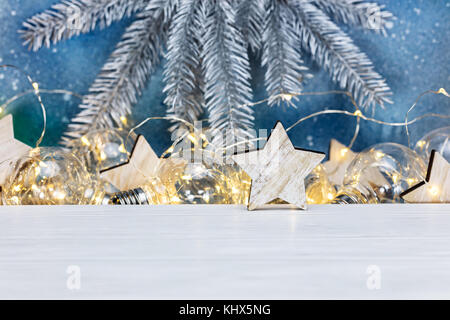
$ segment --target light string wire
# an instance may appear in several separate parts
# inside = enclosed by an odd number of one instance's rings
[[[355,110],[353,113],[346,110],[329,109],[316,112],[301,118],[286,129],[286,133],[306,120],[322,115],[329,114],[342,114],[347,116],[356,117],[356,122],[354,134],[347,148],[352,147],[360,131],[360,119],[367,121],[372,122],[382,125],[393,126],[405,126],[408,139],[408,148],[410,137],[407,126],[427,117],[431,117],[450,118],[450,115],[445,115],[434,113],[428,113],[417,117],[409,121],[407,117],[409,112],[414,108],[423,96],[430,93],[439,94],[443,94],[449,98],[449,94],[442,88],[437,91],[429,90],[421,94],[417,99],[406,115],[404,122],[388,122],[369,117],[363,114],[350,92],[336,90],[320,92],[306,92],[285,94],[279,94],[278,97],[285,100],[289,103],[292,98],[300,96],[313,95],[319,95],[342,94],[348,96]],[[183,123],[195,132],[195,126],[191,123],[183,119],[172,116],[156,116],[154,117],[148,117],[132,128],[130,130],[126,138],[126,144],[131,134],[148,122],[154,120],[163,120],[178,121]],[[224,147],[218,147],[208,141],[205,136],[201,138],[214,146],[214,151],[211,150],[199,149],[200,152],[206,153],[211,153],[214,158],[218,153],[223,154],[227,150],[243,144],[247,144],[251,142],[265,141],[267,138],[256,138],[238,142]],[[191,133],[187,131],[175,140],[174,142],[160,157],[163,158],[174,151],[176,145]],[[240,106],[256,106],[270,100],[267,98],[254,102],[245,104]],[[133,168],[143,176],[148,179],[149,177],[132,162]]]
[[[348,116],[356,117],[355,131],[347,148],[351,148],[356,140],[360,130],[360,121],[361,119],[382,125],[393,126],[405,126],[408,143],[408,147],[410,147],[410,135],[408,126],[426,117],[431,117],[450,118],[450,115],[445,115],[434,113],[429,113],[421,115],[409,121],[408,120],[409,113],[415,108],[422,97],[430,93],[437,94],[442,94],[449,98],[448,94],[442,87],[438,90],[429,90],[419,95],[413,104],[406,113],[404,122],[389,122],[380,120],[364,115],[350,92],[335,90],[320,92],[311,92],[287,93],[279,94],[277,97],[290,103],[291,99],[306,95],[313,96],[321,95],[340,94],[348,96],[354,108],[354,112],[344,110],[332,109],[322,110],[308,115],[299,119],[286,129],[286,132],[290,131],[301,123],[309,119],[314,118],[320,115],[331,114],[342,114]],[[18,94],[7,100],[4,104],[0,105],[0,115],[10,104],[29,93],[33,92],[39,101],[43,116],[43,129],[39,138],[36,143],[36,148],[38,148],[43,139],[46,132],[46,110],[41,97],[40,93],[47,93],[66,94],[81,98],[83,96],[67,90],[53,90],[39,89],[38,83],[33,81],[29,75],[16,66],[10,65],[0,65],[0,68],[12,68],[24,74],[31,85],[33,89]],[[182,141],[193,132],[195,133],[196,129],[195,125],[183,119],[172,116],[157,116],[153,117],[148,117],[129,130],[125,142],[125,146],[132,134],[148,122],[154,120],[165,120],[181,122],[187,126],[191,131],[187,131],[178,137],[169,148],[164,151],[160,158],[164,158],[168,153],[171,158],[178,143]],[[252,142],[265,141],[267,138],[257,138],[240,141],[228,146],[218,148],[207,139],[205,135],[201,135],[201,139],[214,147],[214,150],[208,150],[201,148],[197,150],[203,153],[208,152],[215,158],[220,150],[222,158],[225,151],[242,144],[248,144]],[[162,183],[161,177],[150,177],[132,162],[132,167],[146,179],[151,178]],[[237,107],[252,106],[256,106],[269,101],[267,98],[258,101],[242,105]],[[226,175],[220,168],[212,167],[214,171],[218,172],[221,177]],[[180,185],[175,192],[178,193],[182,186]],[[130,154],[127,150],[127,157],[130,158]],[[167,195],[170,196],[168,190],[166,190]]]
[[[440,89],[436,91],[432,90],[428,90],[424,92],[420,95],[416,99],[412,106],[409,109],[406,114],[405,119],[405,126],[408,139],[408,147],[410,147],[410,138],[408,126],[408,116],[411,111],[415,108],[421,98],[426,95],[431,93],[436,94],[441,94],[447,97],[450,97],[449,95],[444,88],[440,88]]]
[[[437,94],[441,94],[450,97],[444,88],[437,90],[428,90],[421,94],[415,101],[406,114],[405,122],[389,122],[366,116],[358,106],[351,93],[347,91],[343,91],[335,90],[318,92],[283,93],[275,96],[288,102],[295,97],[313,95],[319,95],[342,94],[349,97],[356,111],[352,112],[346,110],[332,109],[323,110],[313,113],[301,118],[286,129],[286,133],[306,120],[322,115],[329,114],[340,114],[352,117],[356,117],[355,131],[349,144],[348,148],[352,147],[360,131],[360,119],[382,125],[398,127],[405,126],[408,140],[408,148],[410,145],[410,135],[408,126],[428,117],[436,117],[446,119],[450,118],[450,115],[435,113],[426,113],[408,121],[408,115],[414,108],[422,97],[430,93]],[[170,120],[182,122],[191,128],[195,128],[193,124],[179,118],[170,116],[164,117],[148,117],[131,129],[127,138],[136,130],[149,121],[154,120]],[[256,138],[248,140],[240,141],[224,147],[216,147],[215,151],[225,151],[229,149],[243,144],[247,144],[250,142],[265,141],[267,138]],[[174,150],[175,145],[184,139],[189,133],[188,132],[176,139],[174,143],[163,153],[162,157]],[[269,97],[258,101],[241,105],[238,107],[251,106],[256,106],[269,101]],[[208,140],[207,142],[211,144]]]
[[[450,115],[445,115],[434,113],[429,113],[421,115],[408,121],[409,113],[415,108],[422,97],[430,93],[437,94],[442,94],[447,97],[449,96],[445,89],[441,88],[438,90],[429,90],[419,95],[413,104],[406,113],[404,122],[388,122],[364,115],[350,92],[346,91],[335,90],[320,92],[283,93],[276,96],[290,104],[292,98],[296,98],[300,96],[306,96],[340,94],[348,96],[354,108],[354,113],[346,110],[331,109],[323,110],[313,113],[301,118],[286,129],[286,132],[290,131],[301,123],[309,119],[314,118],[320,115],[331,114],[342,114],[348,116],[356,117],[356,122],[354,134],[347,148],[352,147],[360,131],[360,119],[382,125],[393,126],[405,126],[408,143],[408,147],[410,147],[410,136],[408,126],[424,118],[429,117],[450,118]],[[37,98],[43,115],[43,128],[40,136],[36,143],[35,149],[41,144],[46,132],[47,119],[46,110],[40,93],[47,93],[66,94],[81,98],[82,96],[68,90],[58,89],[53,90],[39,89],[39,85],[28,74],[18,67],[8,64],[0,65],[2,69],[11,68],[17,70],[25,76],[33,89],[18,94],[7,100],[4,104],[0,105],[0,115],[10,104],[29,93],[33,92]],[[127,144],[131,134],[151,120],[167,120],[180,122],[184,124],[195,133],[195,125],[183,119],[172,116],[157,116],[153,117],[148,117],[132,128],[127,133],[125,144]],[[238,142],[227,146],[218,148],[207,139],[204,134],[200,137],[214,147],[214,151],[200,148],[200,152],[209,152],[216,158],[218,150],[222,151],[222,158],[224,151],[242,144],[247,144],[251,142],[263,141],[267,138],[256,138]],[[161,156],[162,159],[168,154],[172,154],[177,144],[182,141],[192,133],[187,131],[177,138],[174,142]],[[269,97],[258,101],[241,105],[237,108],[248,106],[256,106],[269,101]],[[133,167],[141,174],[148,179],[148,176],[133,163]],[[214,170],[224,175],[220,169],[214,168]],[[131,154],[127,151],[128,159]],[[159,177],[152,177],[159,180]]]
[[[292,125],[286,129],[286,133],[302,122],[320,115],[329,114],[343,114],[349,116],[357,117],[357,120],[361,119],[383,125],[392,126],[406,126],[406,133],[408,140],[408,146],[409,148],[410,135],[408,130],[408,126],[424,118],[429,117],[450,118],[450,115],[446,115],[434,113],[428,113],[415,118],[408,122],[408,115],[410,111],[414,108],[422,97],[426,95],[431,93],[438,94],[442,94],[449,97],[445,89],[441,88],[437,91],[431,90],[426,91],[419,96],[415,101],[413,105],[406,114],[405,121],[403,122],[390,122],[379,120],[375,118],[366,116],[362,112],[358,107],[352,96],[351,100],[354,105],[356,110],[352,113],[348,111],[344,110],[340,110],[332,109],[324,110],[311,114],[302,118],[298,120]],[[355,129],[355,133],[348,147],[351,148],[351,147],[356,139],[359,129],[359,122]],[[328,91],[323,94],[338,93],[344,93],[351,97],[351,92],[333,91]],[[296,96],[318,94],[314,92],[312,93],[297,93],[293,95]],[[283,99],[284,93],[279,96]]]
[[[2,64],[4,65],[0,65],[0,68],[5,69],[14,69],[18,71],[25,76],[33,88],[33,91],[39,103],[42,112],[43,118],[43,128],[40,136],[36,143],[35,148],[38,148],[42,141],[45,135],[47,122],[46,109],[42,101],[41,97],[38,83],[34,81],[33,80],[29,74],[28,74],[20,68],[16,66],[8,64]],[[1,106],[0,109],[0,114],[7,108],[9,104],[7,103]],[[13,100],[9,102],[10,103],[16,100],[17,99],[13,99]]]
[[[39,93],[52,94],[64,94],[71,95],[81,100],[83,97],[82,95],[68,90],[62,89],[47,89],[39,88]],[[8,105],[13,103],[19,99],[31,93],[34,93],[34,90],[27,90],[25,91],[17,94],[10,98],[2,104],[0,105],[0,109],[5,110],[5,109]]]
[[[279,94],[278,97],[288,101],[289,102],[292,97],[303,95],[318,95],[341,94],[345,95],[349,97],[352,104],[355,108],[356,113],[359,109],[359,108],[351,93],[347,91],[333,90],[329,91],[319,92],[299,93]],[[129,138],[133,132],[144,125],[148,122],[154,120],[165,120],[178,121],[183,123],[195,131],[195,125],[183,119],[172,116],[156,116],[154,117],[148,117],[135,126],[131,128],[125,142],[127,143]],[[223,147],[215,147],[215,151],[225,151],[231,148],[244,144],[261,141],[265,141],[265,138],[254,138],[243,141],[237,142],[231,145]],[[187,136],[189,135],[189,132],[186,132],[174,141],[174,143],[160,156],[163,157],[173,151],[175,146]],[[258,105],[269,101],[269,97],[261,100],[254,102],[249,103],[238,106],[238,108],[245,107],[250,107]],[[358,118],[357,123],[355,130],[355,133],[351,141],[352,146],[357,137],[359,130],[360,126],[360,122]],[[212,144],[211,141],[206,140],[208,144]],[[203,152],[207,151],[202,149],[202,153]]]
[[[430,93],[437,94],[441,94],[447,97],[450,97],[444,88],[437,90],[427,90],[417,97],[413,104],[406,113],[404,122],[389,122],[380,120],[364,115],[350,92],[338,90],[334,90],[319,92],[306,92],[284,93],[279,94],[274,97],[290,102],[292,98],[297,98],[301,96],[308,96],[338,94],[346,95],[350,100],[355,110],[353,113],[346,110],[332,109],[322,110],[311,114],[301,118],[285,130],[287,132],[306,120],[322,115],[329,114],[342,114],[348,116],[356,117],[357,119],[353,136],[348,146],[351,149],[359,133],[361,119],[382,125],[393,126],[405,126],[408,143],[408,147],[410,147],[410,135],[408,126],[424,118],[429,117],[450,118],[450,115],[446,115],[434,113],[429,113],[421,115],[409,121],[408,120],[409,113],[415,108],[422,97]],[[33,92],[37,98],[43,115],[43,128],[40,136],[36,143],[36,149],[40,145],[45,135],[47,122],[46,110],[40,93],[52,93],[67,94],[82,98],[82,96],[68,90],[58,89],[51,90],[39,89],[38,83],[33,80],[30,75],[17,66],[6,64],[2,64],[0,68],[6,69],[9,68],[17,70],[25,76],[33,89],[16,95],[6,101],[4,104],[0,105],[0,114],[13,102],[29,93]],[[130,130],[126,138],[126,144],[131,134],[151,120],[168,120],[181,122],[195,131],[194,125],[186,120],[172,116],[157,116],[153,117],[148,117],[132,128]],[[255,138],[237,142],[228,146],[215,148],[216,150],[224,151],[242,144],[247,144],[251,142],[265,141],[265,138]],[[177,144],[190,134],[186,132],[175,140],[173,144],[160,156],[163,157],[172,152]],[[237,108],[256,106],[269,101],[269,97],[261,100],[241,105]],[[213,143],[205,139],[209,145]]]

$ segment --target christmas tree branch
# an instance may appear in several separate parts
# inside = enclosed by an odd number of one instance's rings
[[[246,0],[241,0],[237,8],[237,16],[236,20],[239,28],[240,29],[245,41],[249,44],[249,46],[253,53],[257,53],[262,47],[262,37],[264,29],[264,20],[266,16],[264,9],[265,9],[262,1]]]
[[[37,51],[43,46],[49,47],[51,43],[56,43],[64,39],[68,39],[76,35],[90,32],[98,25],[102,28],[109,26],[112,22],[120,20],[125,16],[130,16],[136,12],[143,9],[150,0],[71,0],[56,4],[52,8],[34,16],[23,23],[24,29],[19,30],[24,40],[24,45],[28,45],[33,51]]]
[[[164,23],[166,11],[161,7],[149,7],[139,14],[136,20],[127,29],[122,39],[106,63],[95,81],[84,98],[80,107],[81,111],[72,121],[62,141],[66,143],[72,139],[80,137],[94,128],[121,126],[121,117],[130,113],[132,104],[137,103],[137,98],[150,75],[158,62],[167,31],[167,27]]]
[[[302,82],[306,75],[304,74],[307,69],[303,64],[299,48],[295,46],[298,41],[296,31],[294,27],[295,16],[293,11],[285,2],[276,0],[269,0],[268,5],[266,9],[267,13],[266,23],[264,31],[264,43],[262,59],[262,65],[266,68],[265,81],[266,87],[269,97],[269,106],[280,102],[280,94],[301,92],[302,87]]]
[[[386,28],[390,28],[392,25],[392,20],[395,18],[391,12],[384,10],[385,6],[359,0],[313,0],[312,3],[314,3],[318,8],[334,17],[337,21],[352,25],[358,26],[384,34],[386,33]]]
[[[205,76],[205,96],[207,108],[209,112],[209,121],[212,130],[227,135],[222,143],[230,144],[253,136],[252,128],[253,116],[253,109],[246,104],[250,103],[252,98],[250,83],[250,70],[246,44],[240,31],[236,26],[236,10],[230,0],[224,0],[215,2],[205,1],[205,31],[203,41],[203,64]]]
[[[351,39],[330,20],[328,16],[308,2],[295,2],[297,21],[297,29],[304,48],[309,51],[314,59],[329,72],[333,80],[337,82],[341,88],[351,91],[361,107],[374,107],[376,103],[383,107],[385,103],[393,103],[388,97],[392,94],[384,79],[375,71],[372,63],[365,53],[361,52]]]
[[[201,4],[200,0],[181,0],[177,12],[172,21],[168,40],[166,57],[167,61],[164,73],[164,79],[166,84],[164,90],[166,94],[165,103],[168,107],[167,114],[187,121],[192,124],[197,120],[202,111],[203,99],[202,85],[199,82],[201,81],[200,66],[200,45],[198,40],[202,33],[202,29],[199,12]],[[186,128],[183,122],[175,121],[170,130],[177,131],[177,136],[181,135]]]

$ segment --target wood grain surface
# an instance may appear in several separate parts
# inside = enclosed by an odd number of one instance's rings
[[[244,206],[209,205],[137,206],[109,206],[0,207],[0,298],[51,298],[70,299],[95,298],[272,299],[325,298],[345,299],[350,298],[450,298],[450,205],[423,204],[415,205],[311,205],[308,211],[290,210],[263,210],[248,212]],[[80,272],[80,290],[68,289],[67,284],[77,266]],[[371,285],[373,278],[379,276],[379,287]]]

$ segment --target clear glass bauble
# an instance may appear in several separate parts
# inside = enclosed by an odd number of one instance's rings
[[[343,187],[339,191],[332,203],[389,203],[402,202],[400,194],[407,189],[423,180],[426,174],[426,166],[422,158],[417,155],[414,151],[402,145],[395,143],[379,143],[365,150],[358,154],[348,167],[345,175]]]
[[[198,163],[188,163],[179,178],[175,183],[175,186],[180,203],[195,204],[246,204],[248,196],[250,184],[250,178],[236,166],[232,165],[225,165]]]
[[[83,162],[79,160],[76,156],[60,148],[39,147],[32,150],[27,154],[17,159],[12,162],[11,171],[3,187],[2,197],[5,205],[57,205],[68,204],[72,205],[91,204],[101,204],[104,198],[103,186],[96,176],[91,174],[86,168]]]
[[[69,146],[75,155],[86,164],[87,169],[91,172],[97,172],[114,167],[127,161],[136,141],[136,135],[134,134],[129,135],[128,131],[121,129],[101,129],[89,133],[71,142]]]
[[[328,203],[333,200],[336,194],[336,189],[334,185],[330,182],[328,178],[325,170],[322,164],[320,164],[307,176],[305,180],[306,198],[308,204],[323,204]]]
[[[425,159],[426,164],[430,157],[432,149],[438,152],[450,163],[450,126],[434,130],[430,132],[423,137],[416,143],[415,150],[418,155]]]

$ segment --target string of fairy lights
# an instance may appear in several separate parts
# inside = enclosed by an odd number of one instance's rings
[[[32,88],[9,99],[0,106],[0,117],[13,102],[27,94],[32,93],[36,96],[43,114],[43,129],[33,149],[27,157],[29,162],[21,161],[15,163],[16,170],[2,190],[3,199],[6,204],[23,204],[25,196],[29,198],[27,203],[38,204],[63,204],[78,197],[77,204],[104,204],[109,192],[107,186],[84,160],[84,156],[63,148],[47,150],[40,146],[46,133],[47,120],[46,109],[40,93],[67,94],[80,98],[82,96],[67,90],[52,90],[40,89],[38,83],[18,67],[11,65],[0,65],[0,68],[11,68],[17,70],[25,75]],[[153,195],[148,203],[182,203],[189,202],[196,203],[193,199],[201,198],[202,203],[245,203],[251,182],[246,174],[231,164],[218,164],[213,161],[209,163],[201,162],[202,170],[195,169],[188,172],[178,170],[174,176],[149,176],[138,167],[133,168],[147,180]],[[125,159],[130,158],[129,141],[133,142],[134,132],[150,121],[161,120],[182,122],[188,129],[181,135],[162,153],[161,158],[179,157],[179,144],[187,140],[191,145],[190,151],[206,154],[208,159],[223,159],[228,151],[244,144],[248,146],[257,142],[265,142],[265,137],[254,138],[224,146],[215,144],[208,139],[206,130],[197,130],[195,124],[173,116],[156,116],[147,118],[129,130],[117,129],[100,130],[89,137],[83,135],[76,144],[83,146],[78,150],[97,150],[98,163],[105,162],[109,156],[92,137],[104,134],[110,130],[120,130],[119,137],[115,146],[119,154],[126,155]],[[305,121],[322,115],[337,114],[356,118],[355,127],[351,141],[344,147],[340,149],[340,157],[345,158],[349,153],[359,133],[362,120],[388,126],[405,127],[409,148],[411,144],[409,126],[427,117],[450,118],[449,114],[428,113],[409,119],[410,112],[415,108],[422,97],[428,94],[435,94],[450,97],[444,88],[437,90],[429,90],[420,95],[409,109],[403,122],[389,122],[370,117],[363,113],[350,93],[345,91],[283,93],[277,97],[289,103],[301,96],[339,94],[348,96],[354,109],[352,111],[335,109],[325,109],[302,117],[285,129],[288,132]],[[72,169],[77,170],[76,175],[66,171],[66,176],[60,182],[76,178],[73,182],[78,193],[62,192],[54,182],[43,183],[42,181],[52,181],[47,176],[36,184],[36,176],[42,176],[43,171],[53,171],[51,162],[60,158],[71,163]],[[321,198],[331,202],[338,193],[337,186],[331,186],[329,182],[318,178]],[[266,103],[268,98],[245,105],[251,107]],[[129,125],[128,118],[123,114],[120,119],[125,128]],[[399,178],[398,172],[390,176],[395,184]],[[374,152],[376,161],[383,152],[378,150]],[[202,181],[206,171],[212,179]],[[323,172],[323,168],[319,166],[315,173]],[[416,179],[408,178],[410,184],[415,183]],[[109,139],[103,139],[102,143],[106,145]],[[25,185],[28,180],[35,181],[29,185]],[[163,196],[156,196],[160,189]],[[18,163],[22,171],[18,172]],[[59,165],[67,167],[67,163]],[[205,185],[209,188],[207,193]],[[34,175],[31,179],[28,175]],[[79,182],[84,179],[84,183]],[[37,195],[38,199],[33,199]]]

